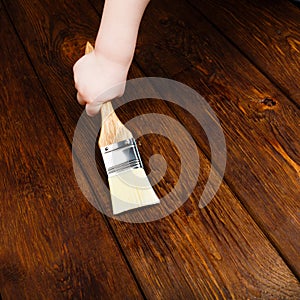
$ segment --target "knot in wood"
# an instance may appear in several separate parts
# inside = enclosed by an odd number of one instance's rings
[[[276,105],[276,101],[269,97],[267,97],[265,98],[260,102],[267,106],[271,107]]]

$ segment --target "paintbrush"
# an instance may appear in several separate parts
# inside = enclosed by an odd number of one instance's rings
[[[133,209],[160,203],[159,199],[155,193],[146,175],[135,140],[131,132],[124,126],[115,113],[113,108],[111,102],[105,102],[101,108],[101,118],[102,120],[100,136],[98,142],[99,147],[101,151],[107,173],[111,196],[112,208],[114,215]],[[89,53],[93,50],[93,46],[88,42],[86,45],[85,54]]]

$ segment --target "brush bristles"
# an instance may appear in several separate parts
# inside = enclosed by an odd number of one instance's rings
[[[139,168],[137,169],[131,169],[127,171],[114,176],[108,178],[110,188],[112,204],[113,212],[114,215],[119,214],[128,210],[146,206],[160,203],[159,199],[156,195],[151,185],[143,168]]]

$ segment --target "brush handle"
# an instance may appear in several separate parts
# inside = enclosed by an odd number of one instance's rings
[[[101,108],[101,110],[102,126],[98,144],[100,148],[112,144],[123,141],[127,139],[133,138],[132,134],[131,133],[123,124],[119,119],[116,114],[110,101],[104,103]]]
[[[103,123],[106,118],[111,114],[115,114],[113,107],[110,101],[104,103],[103,104],[101,108],[101,114],[102,122],[102,126],[104,125]]]

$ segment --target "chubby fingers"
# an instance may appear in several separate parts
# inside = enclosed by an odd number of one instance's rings
[[[77,101],[80,103],[78,104],[85,105],[87,102],[82,95],[78,92],[77,95]]]
[[[86,113],[90,116],[94,116],[99,113],[100,109],[101,109],[102,103],[100,102],[101,103],[95,101],[91,102],[86,99],[78,92],[77,95],[77,100],[81,105],[85,105],[86,111]]]

